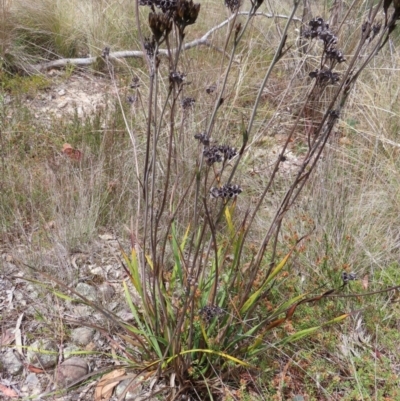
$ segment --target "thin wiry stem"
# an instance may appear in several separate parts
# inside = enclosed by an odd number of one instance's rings
[[[295,13],[300,3],[300,0],[295,0],[290,16],[289,16],[284,29],[280,43],[276,51],[269,67],[260,86],[254,105],[252,109],[252,113],[247,127],[247,135],[250,136],[257,112],[264,88],[271,74],[273,69],[277,63],[281,58],[283,54],[283,48],[286,42],[287,34],[289,27],[291,23],[294,18]],[[242,154],[239,154],[233,167],[229,178],[227,182],[230,183],[234,176],[237,168],[241,160]]]
[[[270,238],[277,225],[275,224],[280,224],[284,216],[299,195],[312,171],[314,170],[317,163],[321,156],[333,127],[335,121],[332,117],[331,112],[343,89],[349,91],[345,85],[352,69],[358,59],[358,56],[367,39],[370,32],[366,31],[361,39],[357,50],[348,68],[346,73],[342,79],[342,82],[336,92],[327,108],[327,110],[318,127],[316,132],[321,134],[310,151],[298,172],[297,175],[285,196],[273,219],[269,229],[263,241],[256,258],[255,266],[258,266],[261,261]],[[328,118],[331,118],[331,123],[329,123],[326,132],[322,134],[323,127]],[[340,108],[342,108],[347,97],[340,99]],[[310,162],[312,162],[308,169],[307,173],[303,175]],[[375,54],[377,46],[371,52]],[[366,64],[364,62],[361,67],[365,68]],[[376,9],[372,20],[376,17]]]

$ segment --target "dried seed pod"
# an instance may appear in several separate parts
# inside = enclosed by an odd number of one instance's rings
[[[149,25],[155,40],[158,44],[163,39],[168,36],[172,28],[172,22],[169,16],[163,13],[159,13],[151,12],[149,15]]]
[[[161,9],[163,13],[167,14],[172,15],[173,11],[175,11],[177,4],[177,0],[139,0],[139,5],[143,6],[147,6],[151,7],[152,11],[155,12],[155,8]]]
[[[181,101],[181,105],[184,110],[186,110],[194,106],[195,102],[195,100],[194,98],[186,97]]]
[[[241,6],[242,3],[241,0],[225,0],[225,6],[229,8],[232,13],[236,12]]]
[[[312,78],[316,78],[318,85],[322,86],[331,84],[332,85],[336,83],[340,80],[340,77],[338,73],[332,72],[332,70],[328,69],[324,69],[320,70],[318,69],[308,74]]]
[[[325,52],[327,56],[327,58],[332,60],[334,62],[341,63],[347,60],[344,58],[343,52],[334,48],[328,48]]]
[[[140,87],[139,77],[138,79],[138,77],[134,77],[132,80],[131,85],[130,83],[130,88],[132,89],[136,89]]]
[[[159,0],[155,1],[155,6],[160,9],[165,13],[167,13],[171,14],[176,10],[177,4],[177,0]]]
[[[210,144],[210,139],[206,132],[202,132],[202,133],[195,134],[194,137],[196,139],[205,146],[208,147]]]
[[[144,47],[146,51],[147,56],[151,59],[153,58],[155,51],[155,40],[153,36],[150,40],[150,38],[145,38],[144,41]]]
[[[213,187],[210,190],[210,196],[213,198],[218,198],[220,197],[225,199],[228,198],[233,198],[238,196],[242,191],[241,187],[239,185],[235,185],[229,184],[231,185],[225,185],[219,188]]]
[[[216,89],[216,85],[214,84],[206,88],[206,92],[207,94],[211,94],[215,92]]]
[[[237,153],[236,148],[231,147],[227,145],[219,145],[218,148],[219,152],[223,154],[225,160],[229,160],[238,154]]]
[[[203,152],[203,154],[207,164],[208,165],[210,166],[215,163],[222,162],[223,156],[219,150],[218,147],[214,146],[206,148]]]
[[[182,33],[186,26],[194,24],[196,22],[200,9],[200,4],[196,4],[191,0],[178,0],[176,8],[174,12],[173,17],[175,23]]]
[[[214,187],[213,186],[210,190],[210,197],[215,199],[219,197],[220,196],[220,192],[218,188]]]
[[[216,305],[209,305],[211,306],[206,306],[199,310],[199,314],[203,319],[203,320],[208,323],[212,320],[211,319],[217,316],[223,315],[225,312],[225,310]]]
[[[357,280],[356,274],[354,272],[348,273],[345,270],[342,274],[342,279],[344,284],[347,284],[349,280],[350,281]]]
[[[180,73],[176,71],[172,71],[169,76],[169,80],[171,85],[176,85],[179,87],[182,85],[186,78],[186,74]]]

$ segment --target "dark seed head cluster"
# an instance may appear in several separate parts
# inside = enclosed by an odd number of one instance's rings
[[[234,198],[238,196],[242,191],[241,187],[238,185],[233,185],[229,184],[231,185],[225,185],[219,188],[213,186],[210,190],[210,196],[213,198],[221,198],[225,199]]]
[[[223,315],[225,313],[224,309],[223,309],[218,306],[214,305],[209,305],[211,306],[206,306],[199,310],[199,314],[206,323],[210,323],[211,319],[217,316]]]
[[[170,20],[171,23],[174,22],[182,33],[186,26],[193,24],[196,22],[200,9],[200,4],[196,4],[191,0],[139,0],[139,4],[143,6],[149,6],[152,10],[152,14],[161,14]],[[156,13],[155,10],[157,9],[161,10],[161,13]]]
[[[146,53],[147,56],[151,59],[153,58],[155,51],[155,42],[154,37],[152,38],[144,38],[144,46]]]
[[[149,25],[153,35],[154,40],[159,44],[163,39],[167,37],[171,31],[172,27],[172,21],[168,14],[162,13],[150,12],[149,17]]]
[[[202,144],[207,147],[210,145],[210,138],[207,134],[206,132],[200,132],[202,133],[195,134],[194,137],[196,139]]]
[[[194,134],[194,138],[200,142],[204,146],[203,151],[203,156],[205,161],[208,166],[211,166],[215,163],[226,162],[234,157],[238,154],[237,149],[228,145],[210,145],[211,141],[210,137],[208,136],[206,132],[202,132],[195,135]],[[218,198],[228,199],[237,197],[242,191],[241,187],[238,185],[225,185],[220,187],[212,187],[210,190],[210,196],[215,199]]]
[[[342,279],[344,284],[346,284],[350,281],[356,280],[357,279],[356,274],[352,272],[350,273],[348,273],[344,271],[342,274]]]
[[[193,107],[195,103],[195,99],[190,97],[186,97],[182,99],[181,104],[182,108],[185,110],[187,110]]]
[[[169,80],[171,85],[175,85],[179,88],[180,88],[186,79],[186,74],[181,73],[177,71],[172,71],[169,76]]]
[[[237,11],[241,6],[242,2],[241,0],[225,0],[225,6],[233,13]]]
[[[339,74],[331,71],[330,69],[320,69],[322,70],[317,69],[309,74],[310,77],[316,79],[318,84],[322,86],[325,86],[330,84],[332,85],[336,83],[340,80]]]
[[[334,85],[341,79],[338,73],[333,72],[334,67],[339,63],[342,63],[346,61],[343,52],[336,47],[338,39],[331,31],[328,24],[320,17],[312,19],[309,23],[309,28],[303,32],[303,37],[310,39],[318,39],[322,41],[324,45],[324,50],[325,62],[330,66],[325,66],[310,73],[310,77],[317,80],[317,84],[321,86]]]
[[[232,159],[237,153],[236,149],[227,145],[223,145],[209,146],[207,145],[203,152],[204,157],[206,161],[207,165],[211,166],[212,164]],[[197,139],[201,140],[198,137]]]

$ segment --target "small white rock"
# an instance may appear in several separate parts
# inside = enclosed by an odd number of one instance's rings
[[[65,100],[63,101],[59,103],[58,102],[57,108],[60,109],[65,108],[67,106],[68,102],[69,101]]]

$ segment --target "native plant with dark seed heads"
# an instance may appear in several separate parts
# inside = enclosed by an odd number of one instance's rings
[[[305,302],[313,302],[336,290],[332,289],[319,296],[300,300],[300,296],[282,300],[289,308],[274,307],[272,313],[264,312],[264,301],[295,247],[280,261],[277,255],[281,254],[281,228],[287,214],[301,197],[301,192],[325,151],[335,123],[343,112],[347,85],[356,74],[352,74],[364,61],[352,56],[351,71],[334,72],[334,68],[345,61],[344,52],[337,48],[338,39],[323,18],[313,18],[303,36],[317,42],[321,54],[311,76],[315,81],[305,93],[302,111],[298,116],[275,160],[275,166],[263,180],[263,187],[257,197],[242,199],[237,197],[243,192],[238,176],[249,169],[242,162],[255,138],[254,125],[261,123],[259,105],[274,68],[287,53],[288,43],[296,43],[294,30],[290,29],[290,18],[282,31],[282,38],[265,75],[247,122],[246,115],[241,121],[229,121],[242,139],[239,151],[228,144],[220,144],[232,132],[226,132],[227,117],[220,115],[222,101],[235,108],[230,94],[232,82],[230,60],[222,76],[209,81],[203,86],[213,107],[208,116],[183,89],[187,84],[185,71],[191,64],[189,56],[182,63],[181,56],[184,50],[185,28],[195,22],[201,6],[188,0],[140,0],[141,4],[150,6],[152,10],[149,20],[153,37],[144,42],[146,52],[154,58],[158,50],[165,57],[158,59],[163,68],[155,69],[149,62],[148,112],[143,113],[147,125],[145,145],[144,162],[138,174],[138,192],[142,191],[143,200],[138,207],[136,232],[132,227],[133,249],[129,271],[133,271],[131,279],[142,299],[140,311],[132,301],[136,322],[133,332],[143,344],[144,351],[140,356],[145,367],[158,365],[157,375],[174,376],[175,382],[194,387],[199,401],[215,395],[208,385],[215,377],[233,377],[232,372],[243,368],[232,359],[251,363],[258,354],[268,349],[269,332],[291,318],[297,306]],[[294,137],[304,132],[302,124],[307,119],[308,149],[295,174],[289,178],[276,209],[268,210],[260,245],[254,250],[248,240],[268,196],[272,192]],[[257,8],[262,4],[262,0],[251,0],[251,8],[247,20],[238,21],[235,15],[231,16],[225,47],[232,61]],[[226,6],[235,14],[240,8],[241,0],[225,0]],[[294,0],[293,16],[302,0]],[[177,384],[177,391],[184,393],[186,389]],[[342,281],[355,279],[349,273]],[[346,83],[342,86],[337,84],[343,76]],[[204,385],[196,374],[201,371]],[[196,87],[189,95],[195,96]],[[158,46],[165,41],[164,49]],[[336,86],[325,90],[328,85]]]
[[[310,39],[320,39],[324,44],[324,51],[326,55],[327,59],[331,60],[331,68],[335,68],[334,67],[336,63],[341,63],[346,61],[342,51],[336,49],[338,39],[329,29],[329,25],[320,17],[311,20],[309,23],[310,28],[305,30],[303,33],[303,37]]]

